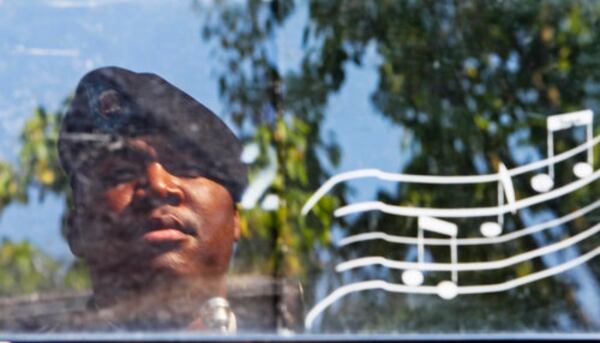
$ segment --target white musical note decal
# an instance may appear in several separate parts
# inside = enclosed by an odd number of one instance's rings
[[[512,241],[516,239],[571,222],[587,214],[600,208],[600,199],[588,205],[578,209],[564,216],[545,222],[527,227],[522,228],[506,234],[494,237],[478,238],[480,237],[466,238],[457,238],[457,244],[460,246],[471,246],[500,244]],[[362,233],[346,237],[337,242],[339,248],[349,245],[374,240],[382,240],[390,243],[403,244],[412,244],[416,245],[419,241],[414,237],[392,235],[384,232],[377,231]],[[424,244],[429,245],[449,245],[449,239],[437,238],[424,239]]]
[[[510,210],[514,215],[516,212],[516,201],[514,187],[508,170],[503,163],[499,163],[499,168],[498,197],[498,208],[502,207],[504,204],[504,198],[506,195],[507,202]],[[499,213],[497,222],[485,222],[480,226],[480,230],[483,236],[488,237],[496,237],[502,233],[502,227],[504,223],[504,213]]]
[[[423,266],[424,262],[424,235],[425,231],[429,231],[448,236],[450,237],[450,247],[451,265],[457,265],[457,247],[456,238],[458,231],[456,224],[431,217],[418,217],[418,232],[417,243],[418,255],[417,260],[419,266]],[[444,281],[438,284],[438,291],[439,296],[445,299],[453,299],[457,294],[457,286],[458,278],[457,269],[451,270],[451,277],[452,281]],[[404,283],[410,286],[417,286],[421,285],[424,279],[423,275],[420,269],[410,269],[405,271],[402,275],[402,279]]]
[[[497,183],[497,205],[488,207],[451,208],[419,207],[385,203],[380,201],[370,201],[347,204],[335,210],[334,215],[338,217],[368,211],[379,211],[388,215],[418,217],[418,236],[405,237],[379,231],[362,233],[340,239],[338,247],[374,240],[382,240],[395,244],[417,244],[417,261],[404,261],[390,259],[384,256],[365,256],[339,262],[334,269],[338,272],[377,265],[402,271],[402,285],[382,280],[368,280],[342,285],[316,304],[307,314],[305,324],[309,329],[317,316],[335,302],[350,293],[376,289],[397,293],[424,294],[436,294],[444,299],[452,299],[459,295],[492,293],[504,291],[558,274],[588,261],[600,255],[600,248],[596,247],[557,265],[499,283],[458,285],[458,273],[481,272],[509,267],[573,247],[600,234],[600,223],[596,223],[585,230],[556,242],[500,259],[481,261],[458,261],[458,246],[474,246],[504,243],[573,221],[600,208],[600,199],[564,216],[507,233],[503,233],[504,215],[568,195],[600,179],[600,171],[593,168],[593,147],[600,143],[600,136],[592,137],[593,114],[590,110],[548,116],[547,121],[547,158],[511,169],[500,163],[496,174],[476,175],[455,175],[443,176],[388,173],[375,169],[365,169],[341,173],[330,178],[309,198],[301,211],[305,216],[322,196],[339,183],[360,178],[373,177],[387,181],[438,185]],[[583,144],[554,156],[554,132],[579,126],[586,126],[586,140]],[[479,227],[482,237],[458,237],[457,225],[438,218],[477,218],[496,217],[496,221],[483,222]],[[555,165],[587,151],[587,161],[575,164],[572,170],[577,179],[555,188]],[[530,181],[533,189],[541,194],[532,195],[517,199],[512,178],[527,173],[533,172],[546,167],[548,173],[535,175]],[[424,261],[425,245],[450,247],[450,263]],[[451,279],[432,285],[425,284],[424,272],[451,272]],[[426,231],[447,236],[443,238],[425,238]]]
[[[305,318],[305,327],[310,330],[316,318],[331,305],[348,294],[369,290],[381,289],[389,292],[398,293],[431,294],[439,294],[439,289],[436,287],[426,286],[414,287],[387,282],[383,280],[366,280],[368,281],[357,282],[345,285],[338,288],[316,304],[307,314]],[[549,268],[545,269],[523,276],[500,283],[493,284],[462,286],[457,289],[457,294],[480,294],[500,292],[505,291],[553,276],[576,267],[600,255],[600,247],[597,247],[579,256]]]
[[[567,129],[578,126],[586,125],[586,142],[592,141],[592,134],[593,114],[591,110],[581,111],[554,115],[547,117],[547,157],[551,160],[554,156],[554,132]],[[554,187],[554,180],[555,174],[553,162],[548,165],[548,174],[538,174],[532,177],[531,182],[532,188],[538,192],[546,192]],[[583,178],[589,176],[593,171],[593,146],[588,146],[587,151],[587,162],[580,162],[576,163],[573,169],[574,174],[579,178]]]

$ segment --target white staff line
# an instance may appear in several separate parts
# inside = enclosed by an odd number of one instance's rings
[[[318,303],[310,310],[305,318],[305,328],[310,329],[315,319],[327,308],[341,298],[349,294],[362,291],[380,289],[390,292],[399,293],[434,294],[438,293],[437,287],[433,286],[407,286],[399,284],[390,283],[383,280],[371,280],[344,285],[340,287]],[[553,267],[534,273],[508,281],[502,283],[485,285],[459,286],[457,290],[458,294],[475,294],[501,292],[543,279],[560,273],[570,269],[588,261],[600,254],[600,246],[583,255]]]
[[[494,261],[478,262],[456,263],[435,263],[411,262],[391,260],[380,256],[373,256],[354,259],[340,263],[335,268],[337,272],[341,272],[356,268],[365,267],[373,265],[380,265],[389,268],[406,270],[413,269],[423,271],[480,271],[504,268],[548,254],[571,246],[592,236],[600,231],[600,223],[599,223],[578,234],[553,244],[548,245],[540,248],[506,258]]]
[[[500,173],[479,175],[457,176],[442,176],[424,175],[406,174],[385,172],[378,169],[362,169],[353,171],[341,173],[333,176],[324,183],[307,201],[302,209],[302,214],[306,215],[313,206],[326,194],[335,186],[340,183],[356,179],[373,177],[385,181],[414,183],[433,184],[470,184],[477,183],[496,182],[500,180]],[[591,140],[584,143],[574,148],[557,155],[538,161],[508,170],[508,174],[512,177],[546,167],[552,164],[556,164],[587,150],[600,142],[600,134]]]
[[[503,235],[496,237],[472,238],[461,238],[457,239],[457,245],[479,245],[503,243],[527,235],[569,222],[590,212],[600,207],[600,199],[585,207],[572,212],[562,217],[558,218],[539,224],[528,227]],[[391,243],[408,244],[417,244],[418,240],[413,237],[391,235],[384,232],[369,232],[346,237],[340,240],[337,244],[338,248],[348,245],[364,241],[380,239]],[[449,245],[451,239],[441,238],[424,238],[424,245]]]
[[[600,169],[589,176],[570,183],[552,191],[516,201],[514,204],[491,207],[457,208],[427,208],[389,205],[379,201],[371,201],[358,203],[344,206],[334,211],[334,216],[339,217],[360,212],[376,210],[389,214],[402,216],[413,217],[425,216],[441,218],[465,218],[495,216],[518,210],[559,197],[572,192],[600,178]]]

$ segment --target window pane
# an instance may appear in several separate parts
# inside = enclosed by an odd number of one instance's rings
[[[598,110],[599,2],[309,1],[91,1],[51,0],[24,2],[0,0],[0,221],[0,339],[73,332],[163,335],[235,332],[241,339],[250,334],[349,334],[358,335],[451,334],[596,333],[600,327],[598,275],[598,183],[595,114]]]

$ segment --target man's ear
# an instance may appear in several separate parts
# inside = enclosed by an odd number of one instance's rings
[[[240,221],[240,217],[239,212],[236,208],[234,211],[234,219],[233,217],[234,223],[233,222],[234,226],[234,240],[237,241],[240,239],[241,232]]]
[[[82,244],[82,239],[80,229],[80,212],[75,206],[69,210],[67,217],[66,224],[67,225],[66,232],[66,236],[70,249],[74,255],[78,257],[82,257],[84,250]]]

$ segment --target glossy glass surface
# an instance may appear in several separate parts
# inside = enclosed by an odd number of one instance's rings
[[[37,2],[0,0],[0,267],[0,336],[54,333],[43,321],[57,314],[85,308],[93,291],[87,264],[73,255],[65,238],[65,224],[73,203],[68,179],[61,169],[56,151],[57,133],[78,81],[90,70],[111,65],[159,75],[218,114],[244,144],[241,160],[249,166],[249,186],[239,204],[239,235],[228,270],[229,298],[242,300],[238,334],[329,334],[360,335],[461,334],[597,333],[600,329],[600,266],[595,256],[598,243],[598,150],[594,144],[597,124],[573,121],[549,132],[547,118],[551,115],[584,110],[600,111],[600,3],[593,1],[274,1],[96,1],[46,0]],[[313,194],[333,175],[367,168],[366,177],[339,182],[302,211]],[[399,173],[429,176],[463,176],[492,175],[489,180],[462,183],[434,182],[399,177]],[[579,152],[556,163],[553,177],[547,176],[549,163],[517,174],[514,169],[548,158],[550,145],[556,157],[579,146]],[[408,209],[400,215],[374,207],[355,213],[349,205],[375,201]],[[487,215],[419,213],[423,209],[492,208]],[[418,218],[428,216],[452,223],[429,225]],[[150,326],[131,330],[162,335],[169,334]],[[98,330],[103,334],[125,329],[108,325]],[[343,263],[365,257],[379,257],[352,265]],[[361,292],[347,286],[368,281]],[[36,317],[35,324],[14,324],[17,317],[25,323]],[[519,208],[525,199],[543,199]],[[190,334],[183,325],[174,331]],[[61,333],[77,331],[65,325]],[[504,216],[495,214],[505,204]]]

